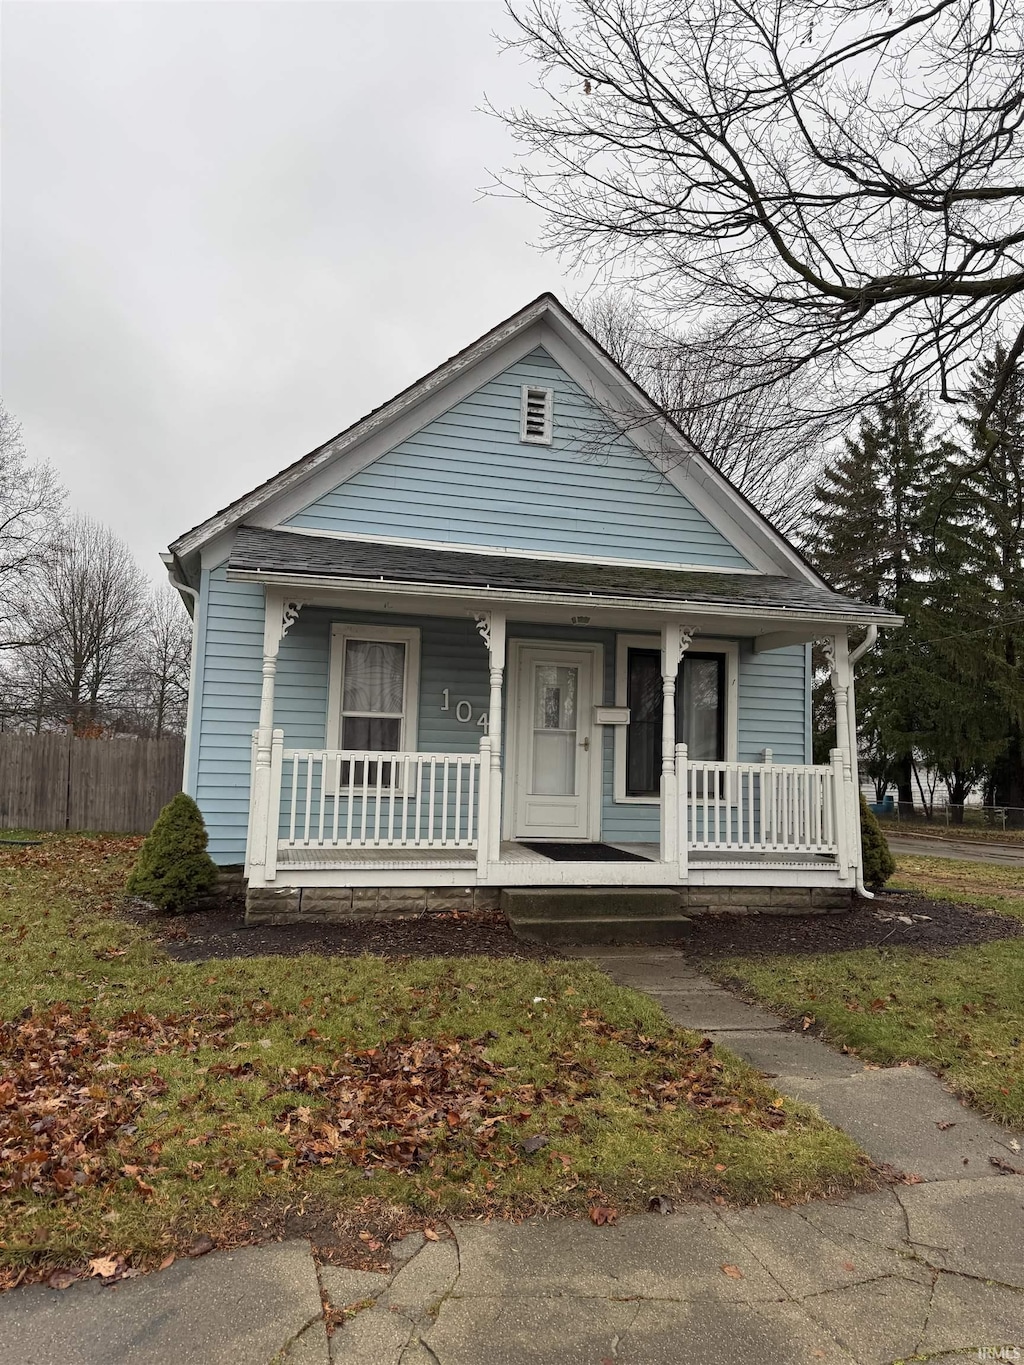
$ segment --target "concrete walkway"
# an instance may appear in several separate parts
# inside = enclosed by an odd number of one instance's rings
[[[1024,1155],[1012,1148],[1010,1133],[964,1106],[927,1069],[909,1066],[880,1069],[839,1053],[817,1039],[785,1028],[781,1017],[743,1001],[696,970],[681,952],[661,947],[619,947],[596,945],[569,949],[607,972],[619,984],[640,989],[655,998],[675,1024],[702,1032],[771,1076],[782,1093],[817,1105],[825,1117],[848,1132],[875,1162],[930,1181],[997,1178],[1003,1173],[995,1163],[1001,1161],[1024,1170]],[[1024,1225],[1020,1237],[1024,1251]]]
[[[303,1241],[215,1254],[107,1289],[85,1282],[61,1293],[36,1285],[0,1297],[0,1365],[720,1365],[886,1365],[916,1357],[949,1364],[981,1349],[1024,1348],[1024,1177],[1004,1174],[989,1158],[1022,1166],[1006,1132],[964,1109],[933,1077],[917,1068],[872,1071],[814,1040],[784,1031],[776,1017],[747,1005],[693,971],[681,955],[666,950],[595,948],[580,951],[623,983],[649,991],[676,1022],[705,1031],[773,1076],[780,1090],[812,1101],[849,1131],[874,1158],[922,1176],[922,1183],[792,1208],[729,1209],[694,1204],[669,1215],[637,1215],[602,1229],[577,1220],[455,1224],[452,1239],[426,1243],[419,1233],[394,1247],[391,1273],[383,1276],[317,1265]],[[328,1338],[322,1306],[354,1309],[345,1326]]]
[[[418,1235],[399,1245],[391,1274],[380,1275],[316,1265],[305,1242],[291,1242],[210,1255],[110,1289],[83,1284],[62,1292],[31,1286],[0,1298],[1,1365],[606,1365],[886,1365],[920,1355],[941,1360],[984,1347],[1024,1347],[1024,1269],[1021,1255],[1024,1178],[1006,1177],[898,1187],[833,1203],[734,1211],[692,1205],[675,1214],[632,1216],[609,1228],[572,1220],[456,1225],[454,1238],[431,1244]],[[359,1310],[329,1339],[321,1310],[321,1291],[331,1307]]]

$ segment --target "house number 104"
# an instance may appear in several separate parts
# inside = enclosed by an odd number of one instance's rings
[[[457,702],[455,706],[455,718],[462,723],[470,723],[473,718],[473,710],[472,703],[468,700],[464,699]],[[442,692],[442,700],[441,711],[447,711],[451,710],[450,695],[450,689],[446,688]],[[486,729],[487,723],[487,712],[482,712],[477,722],[480,727]]]

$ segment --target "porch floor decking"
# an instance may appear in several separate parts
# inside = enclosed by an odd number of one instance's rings
[[[278,870],[320,871],[349,868],[364,871],[454,869],[475,870],[477,858],[474,849],[444,848],[378,848],[323,849],[314,847],[283,847],[278,850]],[[690,850],[689,863],[694,869],[731,867],[737,869],[770,867],[829,868],[836,866],[834,858],[814,853]],[[500,860],[503,864],[556,864],[556,860],[514,841],[501,841]],[[660,846],[655,843],[608,842],[611,847],[657,864],[660,859]]]

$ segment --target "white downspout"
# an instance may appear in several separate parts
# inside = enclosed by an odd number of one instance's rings
[[[866,638],[849,655],[850,676],[849,681],[848,729],[854,792],[857,802],[859,828],[859,806],[860,794],[856,724],[856,705],[854,667],[877,644],[878,632],[878,625],[868,625]],[[862,857],[858,854],[856,881],[856,889],[858,896],[872,900],[875,896],[864,886]]]

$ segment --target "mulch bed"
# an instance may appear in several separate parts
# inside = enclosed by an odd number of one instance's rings
[[[503,914],[482,912],[435,914],[403,919],[349,921],[345,923],[244,926],[242,909],[235,904],[175,917],[163,916],[136,903],[130,917],[152,930],[175,960],[184,961],[309,953],[324,956],[376,955],[384,958],[482,956],[539,960],[562,956],[555,948],[516,940]],[[695,916],[686,936],[673,945],[695,958],[819,953],[880,947],[907,947],[936,952],[1024,935],[1024,920],[985,909],[935,900],[909,893],[887,893],[870,902],[856,901],[851,912],[809,915]]]
[[[139,907],[131,917],[149,928],[161,941],[171,957],[184,962],[240,957],[310,954],[325,956],[353,956],[368,954],[389,958],[416,956],[456,957],[478,955],[499,958],[542,959],[560,956],[554,949],[519,941],[514,936],[504,916],[499,913],[436,914],[404,919],[350,921],[345,923],[244,926],[242,909],[233,907],[192,913],[170,918]]]
[[[729,956],[759,957],[786,954],[810,954],[883,947],[905,947],[936,952],[1024,935],[1024,920],[986,909],[926,898],[912,893],[882,893],[872,901],[856,900],[850,912],[799,916],[711,916],[694,918],[690,932],[675,945],[696,959]]]

